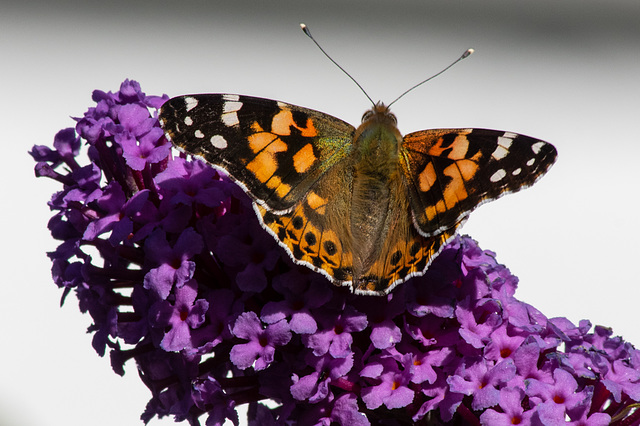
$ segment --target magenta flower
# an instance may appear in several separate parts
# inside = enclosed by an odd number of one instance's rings
[[[167,240],[166,233],[161,230],[154,231],[145,241],[145,249],[150,261],[158,265],[147,273],[144,280],[144,288],[155,291],[161,299],[166,299],[174,285],[178,288],[182,287],[186,281],[192,278],[195,270],[195,263],[190,258],[201,251],[203,246],[202,237],[190,228],[186,228],[178,237],[173,247]]]
[[[364,330],[367,325],[367,320],[365,315],[357,311],[351,306],[347,306],[338,312],[327,309],[324,313],[319,315],[319,320],[323,326],[321,330],[313,334],[306,334],[302,336],[305,346],[313,350],[314,355],[320,356],[328,353],[335,358],[345,358],[351,354],[351,346],[353,342],[353,338],[352,333]]]
[[[329,393],[329,386],[332,381],[343,377],[350,372],[353,367],[354,360],[352,355],[344,358],[334,358],[328,354],[318,357],[309,352],[305,358],[308,365],[313,366],[315,370],[310,374],[299,378],[295,373],[292,378],[293,384],[291,387],[291,393],[294,398],[301,401],[306,400],[313,403],[320,401],[327,397]]]
[[[553,383],[547,383],[534,379],[530,379],[527,384],[526,392],[532,404],[546,406],[545,410],[549,410],[545,414],[550,417],[561,419],[565,419],[565,413],[569,413],[580,405],[591,400],[592,388],[587,387],[578,393],[578,384],[576,379],[568,372],[561,368],[556,368],[553,372]]]
[[[326,286],[317,284],[324,278],[304,272],[297,268],[273,278],[273,288],[283,295],[284,300],[268,302],[261,311],[261,318],[267,323],[272,323],[287,318],[292,331],[298,334],[312,334],[317,331],[318,325],[311,310],[321,307],[331,299],[331,289]]]
[[[332,285],[322,276],[292,263],[271,236],[261,228],[247,195],[224,175],[199,161],[174,153],[159,126],[156,111],[168,97],[145,95],[137,82],[125,80],[117,93],[94,91],[94,105],[71,127],[55,134],[52,147],[35,146],[30,153],[36,161],[36,176],[55,179],[61,186],[48,203],[54,214],[47,225],[59,245],[51,254],[53,282],[62,289],[63,300],[75,293],[81,310],[92,317],[93,348],[102,356],[108,352],[115,373],[124,374],[124,363],[134,363],[151,397],[141,417],[146,423],[155,417],[170,416],[193,425],[221,425],[227,420],[239,424],[237,408],[248,403],[248,425],[338,425],[507,424],[640,425],[640,352],[606,328],[583,320],[576,325],[565,318],[549,318],[529,304],[516,299],[517,277],[468,236],[456,237],[441,251],[424,276],[412,278],[385,297],[356,296]]]
[[[457,370],[455,375],[451,376],[447,381],[451,391],[468,395],[473,397],[472,409],[479,410],[494,406],[498,403],[500,394],[499,389],[503,388],[516,375],[516,369],[514,363],[510,360],[505,360],[495,364],[493,362],[483,359],[477,359],[468,366],[463,363]]]
[[[191,333],[191,329],[197,329],[203,324],[209,305],[206,300],[196,300],[197,294],[197,282],[191,280],[175,290],[175,300],[173,304],[165,300],[159,301],[156,305],[151,307],[152,323],[159,327],[165,327],[167,330],[159,346],[167,351],[171,351],[175,352],[193,348]]]
[[[507,388],[500,389],[498,405],[500,411],[490,408],[480,415],[480,420],[481,424],[489,426],[508,426],[521,424],[524,425],[531,423],[531,418],[534,413],[533,409],[525,411],[522,405],[524,396],[524,391],[520,388]]]
[[[489,341],[484,350],[484,357],[496,361],[507,358],[511,358],[517,349],[521,346],[525,339],[525,336],[509,336],[507,327],[499,327],[492,332],[489,336]]]
[[[368,409],[373,410],[378,408],[383,404],[389,409],[405,407],[413,402],[415,393],[410,386],[412,375],[408,365],[403,365],[392,357],[376,357],[359,372],[361,376],[375,379],[374,385],[370,387],[365,387],[362,392],[362,398]]]
[[[276,346],[281,346],[287,344],[290,340],[292,336],[286,321],[280,321],[274,324],[269,325],[264,329],[258,316],[253,312],[245,312],[238,317],[231,331],[236,337],[250,341],[247,343],[234,345],[230,353],[230,359],[233,364],[240,369],[245,369],[253,366],[256,371],[262,370],[268,367],[272,361],[273,363]]]

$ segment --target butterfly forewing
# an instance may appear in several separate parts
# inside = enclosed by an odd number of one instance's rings
[[[257,202],[269,210],[285,212],[290,210],[309,190],[326,171],[349,155],[354,127],[334,117],[311,110],[272,100],[239,95],[221,94],[202,94],[183,96],[171,99],[164,104],[159,117],[171,141],[181,150],[202,158],[210,164],[219,166],[230,173],[235,180],[239,181]]]
[[[556,150],[552,145],[534,138],[510,132],[482,129],[440,129],[420,131],[404,136],[402,162],[411,197],[411,206],[416,226],[424,236],[436,235],[465,220],[471,211],[483,203],[531,185],[546,172],[556,159]]]

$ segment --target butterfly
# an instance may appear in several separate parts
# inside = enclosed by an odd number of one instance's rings
[[[159,118],[167,136],[177,148],[227,172],[253,200],[254,209],[262,225],[280,244],[294,261],[322,273],[336,285],[347,286],[356,294],[383,295],[410,277],[422,275],[473,210],[483,203],[531,185],[543,175],[555,161],[557,153],[552,145],[538,139],[510,132],[484,129],[440,129],[419,131],[402,136],[398,129],[395,115],[381,102],[363,114],[362,122],[357,128],[328,114],[273,100],[233,94],[196,94],[172,98],[162,106]]]

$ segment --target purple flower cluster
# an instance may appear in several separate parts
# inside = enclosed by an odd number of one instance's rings
[[[157,110],[167,98],[145,95],[137,82],[126,80],[117,93],[94,91],[95,105],[72,127],[56,134],[52,148],[36,145],[30,153],[37,162],[36,175],[56,179],[64,188],[48,202],[54,214],[47,226],[60,244],[50,255],[54,282],[64,290],[63,299],[74,290],[82,311],[92,315],[93,347],[102,357],[109,348],[113,370],[122,375],[124,362],[133,359],[152,395],[141,420],[170,415],[196,426],[205,417],[207,425],[222,425],[227,418],[238,425],[237,406],[248,403],[249,425],[338,425],[467,424],[505,425],[520,424],[625,425],[640,424],[640,352],[604,327],[594,327],[585,319],[576,326],[565,318],[549,318],[514,296],[518,279],[467,236],[454,239],[441,253],[425,275],[411,280],[384,297],[354,295],[306,268],[294,265],[270,235],[262,230],[246,195],[223,175],[199,161],[174,155],[157,121]]]

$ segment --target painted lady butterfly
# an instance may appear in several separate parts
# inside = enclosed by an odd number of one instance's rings
[[[556,148],[540,140],[510,132],[481,129],[442,129],[418,131],[402,137],[396,125],[396,118],[382,102],[366,112],[358,129],[325,113],[272,100],[231,94],[199,94],[172,98],[161,108],[160,119],[168,137],[176,147],[226,171],[253,198],[255,210],[264,228],[277,239],[294,261],[322,273],[335,284],[349,286],[354,293],[383,295],[408,278],[424,274],[430,263],[474,209],[483,203],[531,185],[547,171],[556,159]]]

